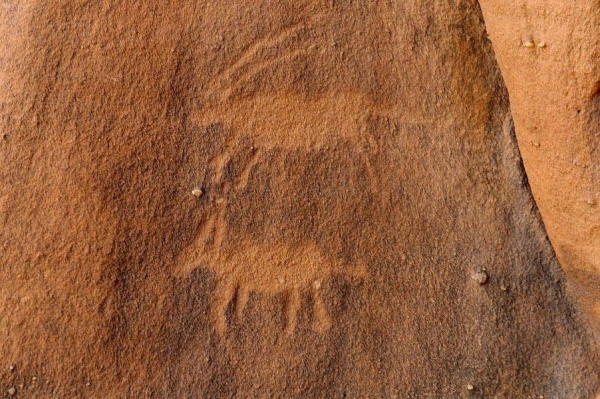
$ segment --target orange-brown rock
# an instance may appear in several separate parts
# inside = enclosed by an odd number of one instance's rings
[[[573,292],[592,324],[592,330],[600,345],[600,90],[600,3],[591,0],[572,3],[555,0],[510,2],[493,0],[482,0],[482,5],[488,31],[491,35],[495,52],[508,90],[520,149],[533,194],[559,261],[565,270]]]
[[[521,145],[531,122],[522,115],[521,87],[503,70],[508,94],[475,0],[443,1],[196,1],[92,2],[80,0],[5,0],[0,7],[0,221],[0,386],[7,395],[22,397],[192,397],[426,397],[587,398],[597,392],[600,365],[591,324],[574,304],[530,192],[515,139],[509,97]],[[542,173],[532,172],[532,189],[554,244],[568,227],[546,203],[556,203]],[[497,44],[503,22],[492,22],[502,14],[491,6],[485,9],[501,64],[511,56]],[[576,230],[572,258],[584,257],[585,230]],[[523,150],[527,168],[539,168],[533,149]],[[563,203],[578,218],[586,208]],[[557,186],[572,194],[576,179]],[[578,87],[562,81],[553,86],[567,91]],[[560,260],[570,265],[565,252],[557,249]],[[571,122],[556,112],[560,124]]]

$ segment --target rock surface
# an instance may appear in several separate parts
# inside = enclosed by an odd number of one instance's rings
[[[590,325],[573,303],[523,172],[506,90],[476,1],[379,2],[323,1],[237,1],[225,6],[206,1],[87,2],[89,1],[4,1],[0,9],[0,163],[0,241],[0,385],[21,397],[540,397],[583,398],[592,396],[598,387],[600,365]],[[517,97],[513,105],[521,147],[529,125]],[[548,189],[532,184],[537,200]],[[517,87],[503,69],[509,92]],[[501,22],[490,32],[499,36]]]
[[[519,145],[533,194],[559,261],[566,272],[571,290],[592,324],[597,342],[600,346],[600,64],[600,3],[591,0],[574,3],[558,1],[512,2],[489,0],[482,0],[482,6],[485,13],[487,29],[493,39],[495,52],[510,95],[511,110],[514,116]]]

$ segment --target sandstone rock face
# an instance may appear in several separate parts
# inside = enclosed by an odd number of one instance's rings
[[[481,2],[485,13],[487,29],[492,36],[494,47],[510,96],[511,108],[515,121],[519,145],[533,193],[557,256],[566,272],[573,292],[592,323],[597,342],[600,343],[600,92],[600,4],[596,1],[583,1],[576,4],[561,1],[511,2],[486,0]]]
[[[590,398],[598,387],[600,366],[590,325],[573,304],[521,166],[507,93],[476,1],[234,1],[225,5],[207,1],[83,2],[85,1],[5,1],[0,9],[1,233],[0,282],[0,387],[20,397],[508,397]],[[528,123],[516,98],[512,105],[521,142]],[[553,240],[553,216],[538,202]],[[548,194],[542,183],[532,183],[536,199]],[[506,78],[510,94],[520,86]],[[585,256],[576,245],[572,257]]]

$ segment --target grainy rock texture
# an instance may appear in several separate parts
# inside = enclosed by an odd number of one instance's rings
[[[555,0],[516,2],[482,0],[487,29],[493,39],[494,47],[509,93],[521,151],[533,193],[559,261],[567,273],[570,288],[592,323],[597,343],[600,343],[600,1],[588,0],[574,3]]]
[[[0,389],[14,397],[197,398],[246,397],[551,398],[587,398],[597,391],[600,367],[589,324],[572,301],[522,170],[506,90],[476,1],[159,1],[3,0],[0,9],[0,183],[1,241],[0,286]],[[520,115],[517,129],[530,123]],[[510,91],[520,86],[507,77]],[[524,112],[516,99],[515,115]]]

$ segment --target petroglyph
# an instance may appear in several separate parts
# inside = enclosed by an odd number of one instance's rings
[[[330,327],[330,321],[320,294],[321,280],[335,273],[350,274],[358,278],[364,278],[367,270],[363,264],[346,264],[342,261],[325,255],[311,243],[307,243],[293,247],[285,243],[263,246],[249,240],[234,253],[224,253],[219,250],[217,240],[209,247],[203,237],[199,237],[196,243],[185,252],[180,259],[187,272],[200,265],[206,265],[216,273],[218,281],[211,316],[219,333],[224,333],[227,329],[226,309],[234,299],[235,316],[241,319],[251,291],[269,294],[276,294],[280,292],[286,292],[288,296],[286,307],[286,332],[293,333],[296,323],[297,313],[300,306],[300,290],[309,288],[313,297],[313,328],[318,331],[325,331]]]
[[[254,237],[229,229],[227,213],[231,200],[243,203],[244,197],[240,195],[248,185],[254,170],[268,151],[264,142],[261,149],[253,146],[245,158],[245,163],[236,176],[231,176],[229,172],[236,151],[240,151],[237,141],[230,139],[219,154],[210,159],[208,169],[210,176],[208,180],[209,211],[199,227],[196,240],[179,255],[178,263],[181,267],[180,273],[186,274],[198,267],[207,267],[215,272],[217,284],[212,302],[211,318],[219,334],[226,333],[228,324],[226,311],[233,301],[234,315],[241,321],[251,291],[272,295],[283,292],[287,295],[285,307],[285,331],[291,334],[295,329],[298,311],[301,304],[301,291],[310,293],[312,300],[312,326],[315,331],[323,332],[330,328],[331,322],[321,295],[323,281],[333,274],[344,274],[359,279],[366,278],[366,265],[361,262],[349,262],[334,254],[327,254],[310,240],[295,242],[279,238],[264,243],[264,237]],[[239,236],[234,247],[225,248],[224,242],[230,233]],[[365,175],[369,173],[363,165],[362,171]]]
[[[331,146],[343,141],[365,147],[372,152],[377,150],[376,142],[368,133],[368,125],[369,119],[386,112],[379,110],[375,116],[372,105],[363,96],[353,93],[328,93],[316,99],[310,98],[294,93],[278,93],[278,95],[259,95],[229,103],[204,107],[192,117],[199,126],[206,126],[218,121],[236,132],[244,132],[250,135],[255,145],[260,148],[313,149]]]
[[[255,76],[268,68],[285,63],[294,63],[298,57],[307,57],[318,48],[314,45],[309,43],[306,39],[307,26],[305,22],[300,22],[284,28],[280,31],[259,39],[252,43],[228,66],[214,77],[209,84],[209,91],[217,102],[222,102],[227,100],[241,87]],[[316,18],[313,23],[321,18]]]
[[[431,125],[429,115],[402,110],[395,106],[376,103],[360,91],[325,90],[309,96],[295,89],[293,84],[280,84],[274,76],[302,58],[308,65],[326,50],[314,46],[310,38],[311,20],[293,24],[259,38],[254,38],[203,84],[204,90],[198,100],[198,108],[188,116],[197,128],[195,166],[198,170],[189,188],[197,187],[202,194],[197,200],[199,219],[195,240],[179,255],[178,264],[183,275],[199,267],[211,269],[217,280],[212,300],[211,318],[216,330],[223,335],[230,324],[228,309],[233,309],[232,317],[242,320],[252,292],[270,296],[285,294],[285,332],[292,334],[295,330],[304,296],[310,296],[312,329],[325,332],[333,323],[325,300],[329,282],[334,274],[353,280],[364,280],[368,274],[368,261],[358,248],[374,236],[368,226],[379,213],[386,194],[377,168],[380,156],[388,145],[377,132],[388,131],[385,141],[416,126]]]
[[[298,23],[252,42],[207,84],[200,107],[189,117],[199,129],[197,165],[199,181],[190,182],[190,189],[197,186],[202,193],[198,200],[198,211],[201,216],[195,239],[178,257],[179,273],[186,274],[201,266],[213,271],[216,281],[211,308],[211,319],[218,333],[225,334],[230,324],[228,309],[233,308],[231,316],[241,321],[252,292],[270,296],[285,294],[285,332],[292,334],[296,327],[303,295],[310,297],[312,328],[322,333],[331,327],[332,321],[324,299],[328,281],[334,274],[360,281],[367,277],[367,263],[356,250],[367,233],[368,216],[362,214],[377,210],[376,203],[381,186],[375,161],[380,148],[371,125],[383,116],[390,125],[403,122],[391,117],[391,112],[373,104],[360,92],[327,92],[308,97],[295,91],[262,91],[249,93],[246,86],[267,69],[295,62],[297,57],[309,58],[318,50],[306,40],[306,24]]]
[[[198,267],[207,267],[215,273],[216,285],[212,300],[211,319],[218,333],[224,334],[228,329],[227,310],[232,304],[234,317],[241,321],[251,292],[270,295],[286,293],[284,332],[291,334],[295,331],[302,294],[310,295],[312,327],[315,331],[323,332],[330,328],[332,322],[322,296],[327,279],[338,273],[360,281],[368,275],[365,261],[341,256],[338,248],[330,251],[310,238],[311,232],[295,226],[286,226],[286,218],[307,217],[305,208],[322,208],[321,213],[314,218],[327,219],[327,205],[322,195],[307,192],[300,178],[296,184],[290,183],[293,191],[280,193],[267,190],[258,205],[269,208],[269,204],[286,202],[285,216],[279,217],[268,215],[254,221],[250,211],[234,214],[230,209],[234,205],[239,208],[252,206],[252,200],[243,196],[248,186],[259,182],[269,185],[271,181],[253,179],[259,169],[273,181],[284,178],[294,180],[293,171],[277,167],[274,154],[281,153],[279,158],[298,157],[301,165],[319,165],[319,154],[331,152],[338,144],[353,148],[356,155],[332,165],[323,165],[322,169],[333,168],[331,179],[332,196],[342,202],[339,207],[346,207],[350,217],[355,202],[364,203],[373,199],[379,185],[371,159],[377,148],[375,140],[367,134],[368,109],[359,98],[330,97],[314,101],[304,101],[292,95],[277,100],[261,97],[233,104],[231,109],[204,110],[195,115],[196,123],[204,128],[208,140],[221,141],[221,145],[206,162],[204,183],[200,187],[204,214],[195,239],[179,256],[180,273],[186,274]],[[232,221],[239,223],[240,218],[247,218],[249,223],[266,225],[261,232],[252,234],[231,226]],[[343,193],[344,187],[362,177],[364,185]],[[282,232],[287,229],[297,231],[300,238],[290,239]],[[345,233],[334,226],[331,235]],[[306,170],[303,174],[310,177],[312,171]],[[356,117],[347,118],[349,112]]]

